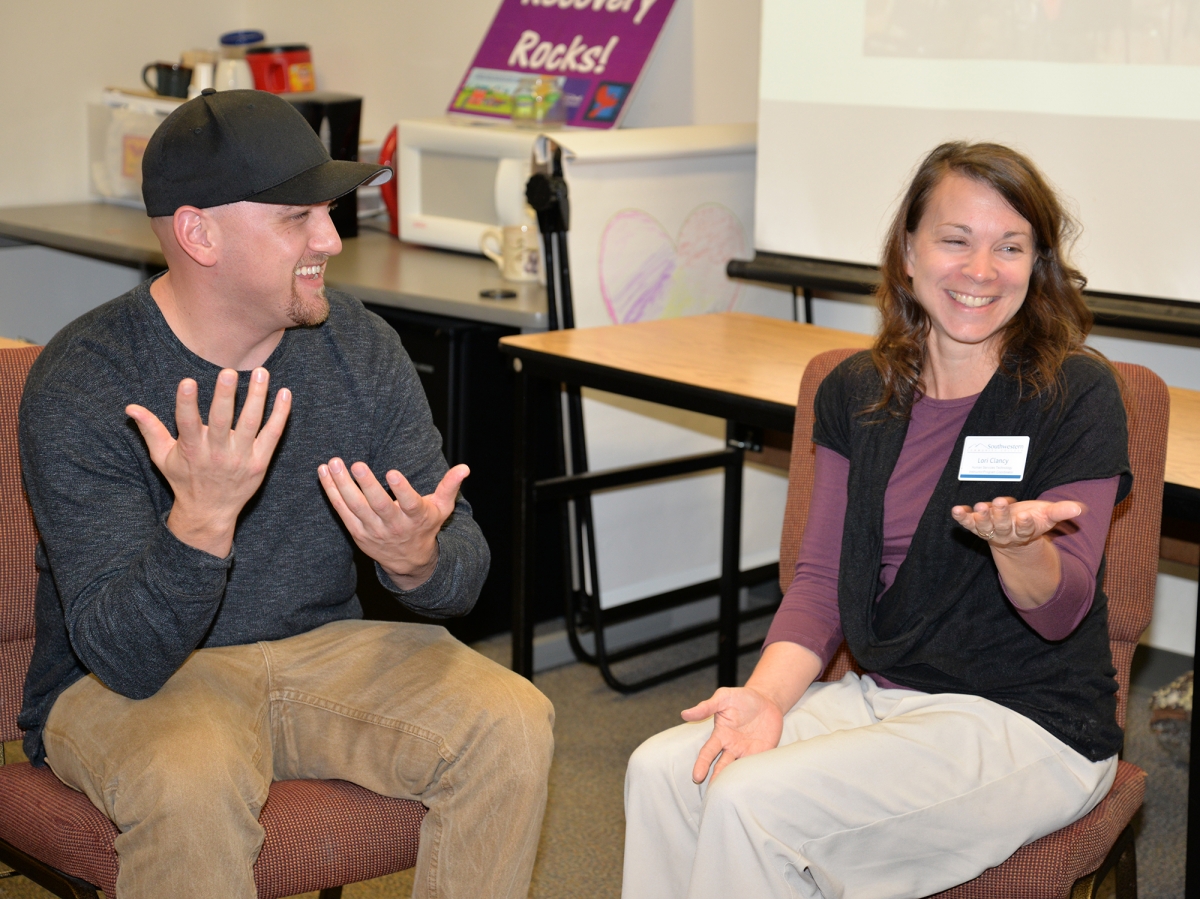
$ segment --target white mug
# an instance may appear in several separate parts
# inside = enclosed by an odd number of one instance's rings
[[[538,281],[541,273],[541,253],[540,234],[536,226],[531,224],[487,228],[480,237],[480,250],[499,267],[503,278],[512,281]]]
[[[234,89],[254,89],[255,85],[253,75],[248,63],[243,59],[223,59],[218,62],[216,67],[213,86],[219,91]]]

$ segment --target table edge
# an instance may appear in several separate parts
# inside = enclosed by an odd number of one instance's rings
[[[109,242],[93,237],[85,237],[25,224],[21,224],[0,220],[0,236],[40,246],[90,257],[114,263],[141,266],[166,266],[166,260],[160,250],[154,251],[133,247],[126,243]]]
[[[628,371],[605,364],[578,360],[552,353],[547,353],[512,345],[501,339],[500,351],[522,361],[522,373],[551,379],[560,377],[581,386],[692,411],[749,425],[787,432],[792,431],[795,415],[795,403],[786,404],[734,392],[703,387],[672,379]]]

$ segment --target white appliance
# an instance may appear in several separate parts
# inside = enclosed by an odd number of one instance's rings
[[[151,97],[110,88],[104,91],[101,104],[88,104],[89,172],[92,191],[105,201],[144,208],[141,192],[141,164],[144,151],[150,137],[162,121],[184,101],[170,97]]]
[[[480,237],[487,228],[527,222],[524,193],[539,132],[505,125],[445,118],[401,121],[398,126],[399,237],[406,241],[479,254]],[[572,192],[572,207],[581,213],[581,225],[607,216],[616,201],[655,213],[655,209],[691,199],[722,203],[752,216],[741,219],[748,227],[752,220],[756,127],[747,125],[689,126],[602,131],[578,129],[549,132],[545,136],[562,146],[569,162],[567,176]],[[648,190],[642,189],[648,176],[656,183]]]
[[[530,174],[531,154],[537,132],[500,125],[445,119],[401,121],[398,126],[399,206],[399,236],[404,241],[480,254],[480,239],[486,229],[505,224],[522,224],[525,220],[524,186]]]

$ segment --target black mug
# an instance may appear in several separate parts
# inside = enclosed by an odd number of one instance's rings
[[[145,85],[159,95],[183,98],[187,97],[192,75],[192,69],[185,67],[178,63],[158,62],[144,65],[141,76]],[[152,69],[156,71],[155,83],[151,83],[146,74]]]

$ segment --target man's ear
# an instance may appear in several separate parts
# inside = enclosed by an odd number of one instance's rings
[[[179,246],[199,265],[209,267],[216,264],[217,258],[216,250],[218,226],[214,219],[203,210],[190,206],[181,206],[174,212],[172,223],[174,237]]]

